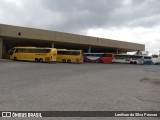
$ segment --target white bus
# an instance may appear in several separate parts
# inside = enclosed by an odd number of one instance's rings
[[[130,63],[131,61],[131,55],[123,54],[116,54],[115,53],[113,62],[116,63]]]
[[[160,56],[156,55],[152,55],[152,60],[153,64],[160,64]]]
[[[132,59],[130,63],[139,64],[152,64],[153,62],[152,61],[152,57],[150,56],[137,55],[134,55],[133,54]]]
[[[124,54],[126,55],[120,54],[116,54],[115,56],[114,54],[114,58],[113,62],[118,63],[123,63],[138,64],[152,64],[152,58],[150,56],[136,55],[130,55]]]

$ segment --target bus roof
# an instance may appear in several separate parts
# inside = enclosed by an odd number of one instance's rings
[[[73,50],[61,49],[57,49],[57,51],[83,51],[81,50]]]
[[[86,54],[106,54],[104,53],[83,53]]]
[[[113,53],[83,53],[86,54],[115,54]]]
[[[57,49],[55,48],[43,47],[33,47],[27,46],[23,47],[22,45],[22,47],[18,46],[19,47],[13,47],[16,48],[26,48],[30,49],[28,48],[35,49]]]

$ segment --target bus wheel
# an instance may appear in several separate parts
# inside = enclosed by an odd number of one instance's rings
[[[39,62],[41,62],[42,64],[43,60],[42,57],[41,59],[40,57]]]
[[[67,63],[71,63],[71,60],[67,60]]]
[[[35,57],[35,61],[36,63],[39,62],[37,57],[36,59]]]
[[[133,64],[132,60],[130,63],[131,64]]]
[[[101,60],[99,60],[99,63],[103,63],[103,61]]]
[[[17,57],[14,57],[14,61],[18,60],[17,59]]]
[[[137,62],[134,62],[134,64],[137,64]]]
[[[67,61],[64,59],[61,61],[64,63]]]

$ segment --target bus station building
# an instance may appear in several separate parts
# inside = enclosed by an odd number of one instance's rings
[[[8,57],[8,53],[9,49],[10,49],[17,46],[26,46],[45,47],[49,47],[63,49],[67,49],[82,50],[85,52],[112,52],[117,54],[135,51],[144,51],[145,49],[145,45],[143,44],[134,43],[121,41],[108,39],[94,37],[67,33],[62,32],[45,30],[29,28],[25,27],[14,26],[10,25],[0,24],[0,59],[7,59]]]

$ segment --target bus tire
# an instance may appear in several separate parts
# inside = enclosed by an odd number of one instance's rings
[[[103,61],[101,60],[99,60],[99,63],[103,63]]]
[[[67,60],[67,63],[71,63],[71,60]]]
[[[39,62],[42,63],[43,61],[42,57],[41,59],[40,57]]]
[[[35,62],[38,63],[39,62],[38,58],[35,58]]]
[[[17,57],[14,57],[14,61],[17,61]]]
[[[61,61],[64,63],[66,63],[66,60],[64,59]]]
[[[134,62],[134,64],[137,64],[137,62]]]
[[[131,64],[133,64],[132,60],[130,63]]]

